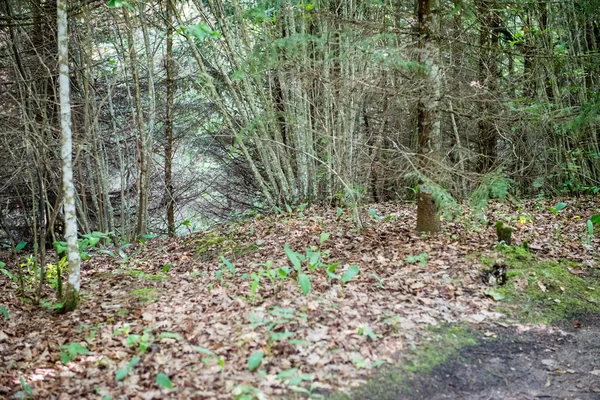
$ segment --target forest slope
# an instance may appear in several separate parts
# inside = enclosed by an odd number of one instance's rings
[[[577,199],[557,213],[550,203],[531,202],[518,205],[492,205],[486,212],[489,221],[502,220],[515,227],[513,247],[498,246],[494,226],[477,224],[465,208],[461,217],[443,223],[442,234],[424,237],[413,231],[415,210],[412,204],[366,206],[361,212],[367,227],[356,230],[348,211],[315,207],[252,220],[180,238],[139,243],[111,253],[94,251],[83,267],[82,303],[78,310],[64,316],[19,300],[12,281],[0,276],[0,304],[6,307],[5,317],[0,315],[0,396],[22,396],[70,398],[89,397],[126,398],[284,398],[326,396],[341,390],[347,391],[366,381],[372,372],[440,339],[440,328],[472,326],[484,336],[501,326],[558,321],[575,313],[599,310],[600,291],[594,286],[598,261],[596,237],[587,238],[585,221],[599,210],[594,199]],[[490,281],[496,272],[487,272],[494,264],[506,266],[507,282],[502,286]]]

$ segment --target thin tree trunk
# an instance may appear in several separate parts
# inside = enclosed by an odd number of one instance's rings
[[[59,71],[61,135],[61,148],[63,191],[63,199],[65,227],[65,238],[67,242],[69,269],[69,277],[64,293],[62,310],[66,312],[73,311],[77,306],[79,298],[80,284],[80,266],[81,262],[77,240],[77,224],[75,202],[75,190],[73,180],[72,153],[72,131],[69,78],[68,51],[68,26],[66,4],[66,0],[57,0],[57,6]]]
[[[169,236],[175,236],[174,205],[174,198],[172,176],[173,142],[173,123],[174,95],[174,71],[173,48],[173,29],[172,6],[173,8],[172,0],[167,0],[166,13],[167,24],[166,53],[166,71],[167,75],[166,92],[166,109],[165,132],[165,138],[166,142],[165,147],[165,194],[167,201],[167,223]]]

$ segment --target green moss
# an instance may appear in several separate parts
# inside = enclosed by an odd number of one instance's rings
[[[142,288],[131,291],[131,295],[141,302],[145,304],[154,302],[158,300],[159,296],[158,291],[153,288]]]
[[[256,244],[256,243],[252,243],[248,245],[241,245],[237,246],[233,249],[233,253],[235,257],[240,257],[244,255],[252,253],[260,249],[262,246]]]
[[[539,260],[524,247],[512,246],[498,246],[497,250],[503,255],[505,264],[509,266],[506,285],[497,288],[498,292],[505,296],[498,310],[526,322],[550,324],[578,314],[600,311],[600,292],[597,288],[597,280],[600,275],[597,270],[583,268],[578,264],[568,260],[553,261]],[[490,258],[482,257],[482,262],[490,267],[495,261]]]
[[[406,360],[400,362],[396,365],[388,366],[374,376],[366,383],[348,393],[337,393],[328,398],[335,400],[368,399],[381,400],[396,399],[412,392],[410,383],[412,378],[417,375],[431,372],[437,366],[458,355],[459,349],[471,345],[476,345],[479,334],[463,325],[451,325],[440,328],[429,328],[433,335],[432,339],[416,347]]]
[[[246,245],[240,243],[236,243],[231,236],[222,235],[216,231],[212,231],[196,241],[197,248],[196,251],[196,256],[207,261],[222,255],[231,254],[235,257],[239,257],[256,251],[262,247],[262,246],[253,243]]]
[[[218,232],[209,232],[204,236],[196,241],[197,246],[196,253],[197,257],[204,259],[210,259],[215,257],[219,255],[219,252],[226,252],[231,250],[231,245],[228,243],[224,243],[229,239],[225,236],[221,236]]]
[[[138,270],[129,270],[125,272],[125,274],[132,277],[145,279],[151,281],[155,281],[166,280],[169,278],[165,275],[157,274],[148,274],[142,271]]]

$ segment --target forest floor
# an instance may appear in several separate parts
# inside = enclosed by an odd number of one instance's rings
[[[82,270],[82,300],[79,309],[67,315],[55,314],[49,302],[42,308],[18,298],[15,283],[0,273],[0,376],[0,398],[211,399],[331,398],[336,399],[469,399],[600,398],[600,348],[598,344],[600,303],[598,237],[588,237],[587,219],[600,212],[600,206],[594,198],[569,199],[565,208],[557,212],[555,203],[492,204],[485,211],[489,224],[482,225],[466,210],[452,221],[444,221],[442,232],[432,236],[416,234],[414,204],[372,205],[361,210],[365,228],[356,230],[349,211],[314,207],[255,219],[175,239],[151,240],[108,252],[93,249]],[[498,245],[494,225],[497,219],[514,226],[513,246]],[[9,270],[23,261],[0,255]]]

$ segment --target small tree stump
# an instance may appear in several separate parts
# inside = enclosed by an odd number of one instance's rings
[[[512,232],[515,230],[512,227],[504,225],[505,224],[501,221],[497,221],[496,224],[496,231],[498,239],[498,242],[504,242],[509,247],[512,243]]]
[[[441,227],[440,218],[437,212],[437,208],[430,189],[425,185],[419,185],[417,200],[417,231],[422,232],[435,233],[440,231]]]

